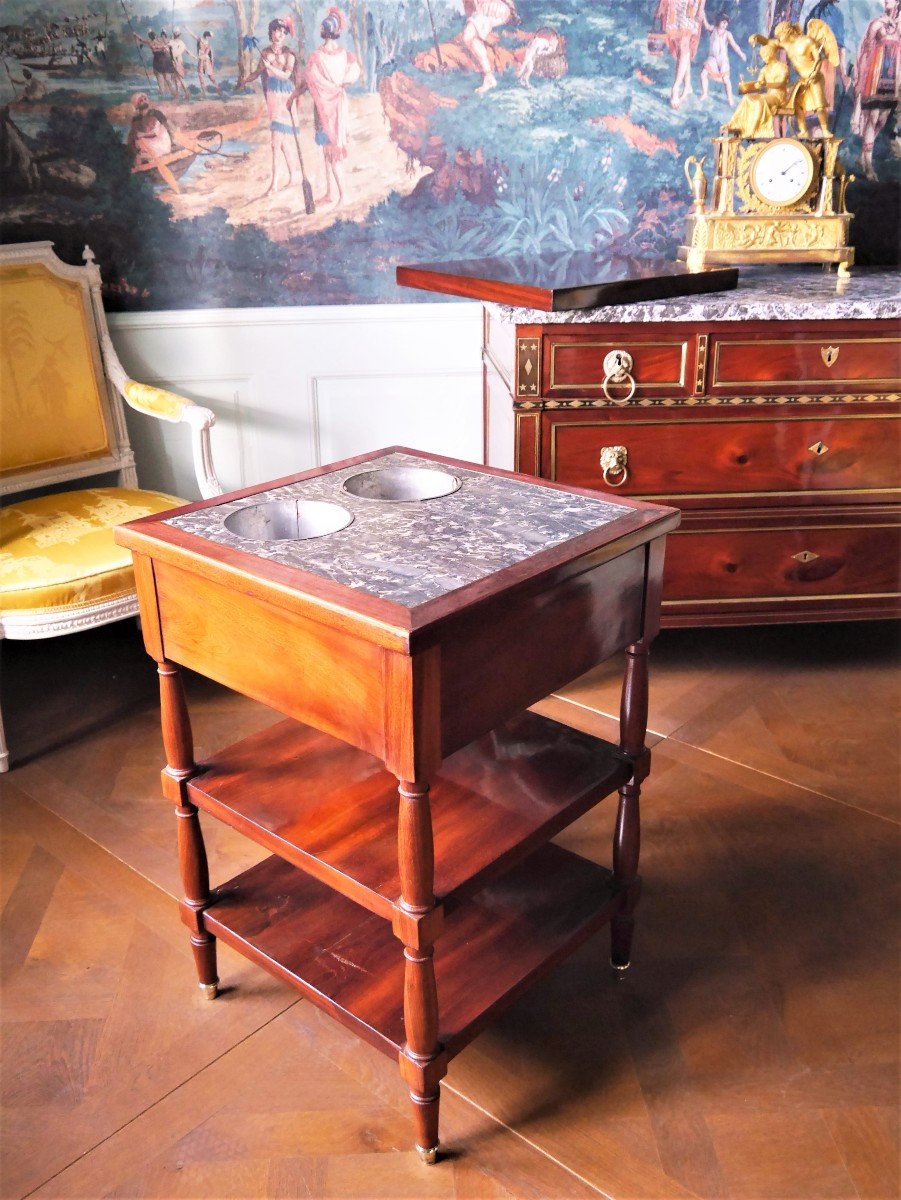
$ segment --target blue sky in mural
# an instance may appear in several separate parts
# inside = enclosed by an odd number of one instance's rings
[[[853,185],[861,195],[898,184],[901,168],[894,104],[901,30],[896,0],[570,0],[556,4],[525,0],[351,0],[336,7],[295,0],[276,6],[251,0],[101,1],[68,5],[6,0],[0,38],[4,54],[0,155],[7,166],[0,212],[3,241],[48,237],[74,262],[89,241],[103,268],[109,306],[131,309],[398,301],[413,298],[393,285],[396,262],[513,254],[554,257],[589,249],[610,257],[673,257],[689,198],[681,166],[686,155],[703,153],[734,105],[739,81],[755,77],[761,63],[747,37],[781,19],[826,19],[843,47],[842,62],[829,80],[832,125],[847,139],[842,152],[849,169],[872,178]],[[882,212],[887,225],[897,220],[891,203]]]

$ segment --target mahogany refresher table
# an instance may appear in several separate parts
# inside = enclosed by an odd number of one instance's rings
[[[609,920],[614,967],[627,967],[639,885],[639,789],[647,774],[647,651],[658,626],[665,535],[679,524],[677,511],[394,448],[129,523],[116,535],[134,554],[145,645],[159,667],[164,748],[163,794],[175,803],[183,891],[181,915],[189,929],[201,988],[210,999],[217,994],[216,938],[268,969],[398,1063],[412,1100],[417,1149],[426,1163],[436,1160],[439,1086],[450,1059],[526,988]],[[287,718],[197,764],[180,673],[184,666],[275,708]],[[622,648],[626,650],[619,745],[609,744],[525,710]],[[211,890],[199,809],[272,851],[270,858]],[[611,871],[551,843],[556,834],[609,794],[620,793]]]

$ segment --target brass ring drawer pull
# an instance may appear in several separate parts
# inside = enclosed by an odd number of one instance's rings
[[[606,446],[601,449],[600,458],[600,465],[602,469],[602,477],[605,484],[610,487],[619,487],[626,483],[628,476],[628,449],[624,446]],[[613,476],[621,476],[615,480]]]
[[[603,367],[605,374],[602,383],[602,388],[606,397],[611,403],[624,404],[631,400],[635,393],[636,387],[635,379],[630,373],[633,367],[633,358],[627,351],[613,350],[606,355],[603,362]],[[614,396],[610,390],[611,386],[624,386],[628,389],[624,395]]]

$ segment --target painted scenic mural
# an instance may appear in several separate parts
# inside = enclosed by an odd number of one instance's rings
[[[89,241],[103,269],[110,309],[380,302],[412,298],[393,285],[396,262],[517,254],[554,259],[584,249],[615,258],[672,257],[689,199],[681,165],[686,155],[701,153],[735,106],[738,81],[756,77],[763,64],[748,36],[785,20],[822,19],[835,33],[841,61],[826,68],[831,122],[845,138],[844,163],[859,177],[848,193],[876,247],[869,257],[889,256],[897,227],[901,150],[896,123],[901,25],[901,0],[422,0],[346,0],[336,7],[303,0],[24,0],[3,0],[0,236],[4,241],[50,238],[71,262]]]

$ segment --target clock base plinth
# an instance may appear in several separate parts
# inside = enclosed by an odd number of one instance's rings
[[[847,244],[851,214],[796,214],[779,217],[758,214],[702,213],[690,215],[687,220],[685,244],[679,247],[677,257],[693,271],[712,265],[741,265],[759,263],[806,263],[837,264],[845,274],[854,263],[854,248]]]

